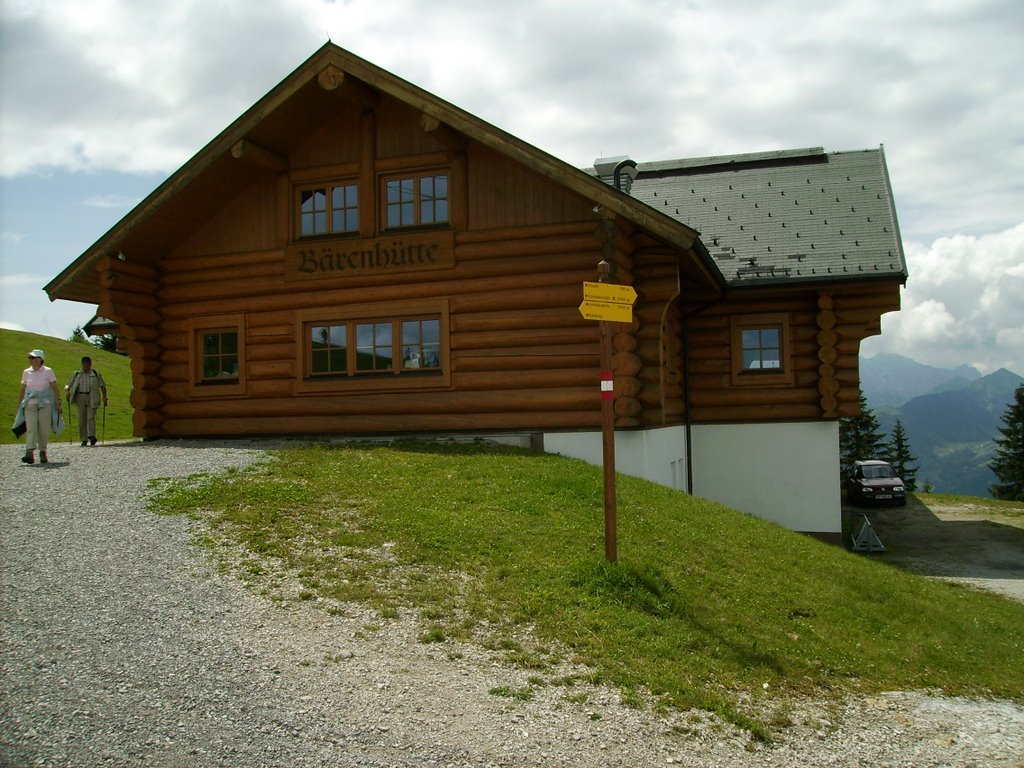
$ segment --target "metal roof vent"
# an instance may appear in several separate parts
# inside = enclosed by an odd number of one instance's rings
[[[594,168],[600,180],[628,194],[630,192],[633,181],[638,176],[637,163],[626,156],[619,156],[608,158],[599,158],[594,161]]]

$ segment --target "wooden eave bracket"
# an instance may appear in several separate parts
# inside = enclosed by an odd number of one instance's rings
[[[423,113],[419,120],[419,125],[422,130],[435,139],[449,150],[459,152],[465,150],[466,140],[462,134],[454,130],[433,115]]]
[[[232,146],[230,151],[233,158],[277,172],[285,172],[289,167],[289,161],[287,157],[258,145],[246,139],[241,139]]]
[[[375,109],[379,102],[380,94],[361,82],[349,76],[339,68],[333,65],[329,65],[320,70],[317,76],[318,85],[326,91],[332,92],[342,99],[352,103],[364,109]]]

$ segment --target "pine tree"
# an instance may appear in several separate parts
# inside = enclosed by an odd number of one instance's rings
[[[1002,418],[1005,426],[998,428],[1003,437],[994,439],[997,446],[996,454],[989,466],[998,479],[998,483],[989,487],[994,498],[1003,500],[1024,501],[1024,383],[1015,388],[1014,401],[1009,404]]]
[[[892,434],[883,454],[884,460],[891,464],[904,483],[908,492],[916,491],[916,474],[918,467],[913,464],[918,459],[910,453],[909,441],[901,422],[898,418],[893,428]]]
[[[858,416],[841,419],[839,425],[840,459],[841,477],[849,477],[854,461],[875,459],[882,453],[885,442],[885,435],[879,431],[879,424],[868,404],[862,391],[859,400],[860,412]]]

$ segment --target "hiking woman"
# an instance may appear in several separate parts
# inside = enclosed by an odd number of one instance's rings
[[[18,415],[15,424],[23,420],[27,431],[26,452],[22,459],[23,463],[34,464],[34,451],[38,445],[40,453],[40,463],[48,463],[47,449],[50,430],[62,412],[61,400],[56,377],[52,369],[44,365],[45,357],[43,350],[35,349],[28,353],[29,365],[22,373]]]

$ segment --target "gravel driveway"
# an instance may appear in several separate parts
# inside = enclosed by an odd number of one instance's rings
[[[480,649],[452,644],[426,645],[415,640],[420,630],[411,618],[388,620],[382,632],[372,628],[381,618],[352,606],[334,616],[312,601],[266,599],[214,567],[204,550],[191,543],[202,524],[147,512],[144,502],[148,479],[245,466],[261,457],[258,442],[114,442],[92,448],[51,445],[49,466],[20,464],[21,446],[0,445],[0,766],[235,768],[387,766],[1007,766],[1024,766],[1024,708],[1004,702],[976,702],[903,692],[830,704],[807,701],[792,704],[779,745],[753,747],[745,735],[701,712],[664,717],[622,706],[614,690],[542,687],[530,702],[494,694],[495,689],[516,690],[528,686],[528,673],[495,663]]]

